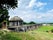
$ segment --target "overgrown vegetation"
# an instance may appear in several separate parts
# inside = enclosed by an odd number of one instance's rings
[[[51,29],[52,34],[53,33],[53,29]]]
[[[0,40],[35,40],[35,38],[31,37],[31,36],[24,32],[22,33],[23,32],[18,33],[20,32],[9,32],[5,30],[1,30],[3,31],[0,31]]]
[[[0,30],[0,40],[53,40],[53,33],[49,31],[51,31],[52,30],[53,32],[52,28],[53,30],[53,26],[43,26],[37,29],[32,31],[22,32],[9,32],[4,30]],[[49,32],[46,32],[47,31]]]

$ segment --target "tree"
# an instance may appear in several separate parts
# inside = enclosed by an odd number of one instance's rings
[[[8,20],[9,16],[8,15],[8,9],[12,8],[12,9],[16,7],[17,7],[17,0],[1,0],[0,3],[0,23],[4,20]]]
[[[30,22],[28,23],[30,24],[36,24],[36,23],[32,21]]]
[[[17,0],[1,0],[0,3],[0,22],[2,22],[2,21],[7,19],[9,17],[8,14],[8,10],[9,8],[13,8],[17,7]]]
[[[1,0],[0,3],[0,9],[10,8],[14,8],[17,7],[17,0]]]
[[[23,22],[24,25],[28,23],[24,22]]]

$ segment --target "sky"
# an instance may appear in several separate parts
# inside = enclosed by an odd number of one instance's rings
[[[18,0],[18,5],[17,3],[18,7],[14,9],[10,9],[9,12],[10,19],[11,18],[15,16],[19,16],[18,17],[22,18],[23,21],[28,22],[33,21],[37,23],[51,23],[52,22],[53,24],[53,0]]]

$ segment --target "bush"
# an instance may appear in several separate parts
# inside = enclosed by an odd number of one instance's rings
[[[53,29],[51,31],[53,34]]]
[[[50,31],[45,31],[48,32]]]

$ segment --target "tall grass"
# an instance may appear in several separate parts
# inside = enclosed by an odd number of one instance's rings
[[[51,31],[49,30],[53,29],[53,26],[43,26],[35,30],[26,32],[9,32],[2,30],[4,31],[0,31],[0,40],[53,40],[53,33],[49,33],[45,31]]]

